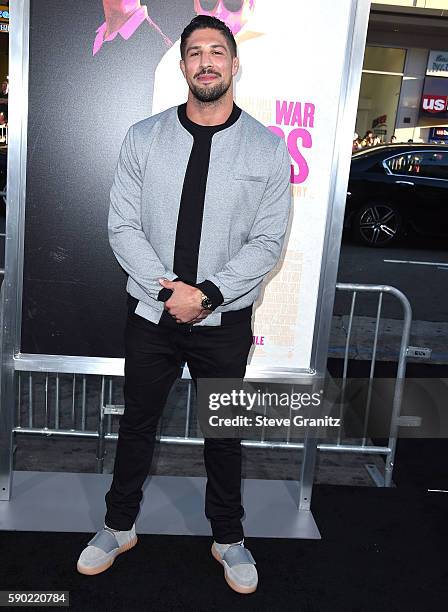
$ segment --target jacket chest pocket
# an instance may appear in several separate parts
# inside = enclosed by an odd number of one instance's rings
[[[243,205],[249,211],[255,212],[257,211],[268,181],[268,176],[237,173],[233,174],[232,186],[236,195],[237,205],[239,206]]]
[[[210,180],[207,189],[207,205],[204,212],[204,219],[215,232],[219,229],[222,235],[227,234],[237,238],[238,243],[243,242],[249,231],[255,218],[267,184],[268,178],[260,175],[233,172],[226,175],[221,174],[218,180]]]

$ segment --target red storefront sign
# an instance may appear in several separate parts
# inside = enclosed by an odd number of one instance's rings
[[[422,100],[422,109],[424,112],[437,114],[446,112],[448,108],[448,96],[428,94],[424,94]]]

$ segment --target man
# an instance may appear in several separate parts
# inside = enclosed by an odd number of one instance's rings
[[[360,142],[358,133],[355,132],[353,137],[352,148],[352,153],[354,153],[362,149],[361,143]]]
[[[156,429],[166,399],[185,359],[193,378],[243,378],[252,341],[251,314],[263,280],[280,256],[288,221],[290,205],[290,161],[285,142],[235,105],[231,83],[239,68],[235,39],[224,23],[210,16],[197,16],[185,29],[181,38],[181,70],[189,86],[188,102],[131,126],[123,144],[112,190],[109,220],[110,244],[121,266],[128,274],[129,310],[125,342],[125,410],[121,419],[112,486],[106,497],[107,512],[103,529],[90,541],[78,560],[78,570],[85,574],[96,574],[110,567],[116,556],[136,544],[135,522],[153,453]],[[204,456],[207,478],[205,513],[210,522],[214,538],[212,554],[223,565],[227,583],[238,593],[250,593],[256,590],[258,579],[254,559],[244,545],[241,497],[241,447],[239,438],[204,439]]]
[[[241,44],[258,37],[262,37],[263,33],[251,27],[255,8],[256,0],[194,0],[194,9],[198,15],[212,16],[221,20],[230,28],[238,45],[240,55]],[[180,39],[165,53],[156,70],[152,112],[157,113],[171,106],[180,104],[184,101],[188,91],[188,87],[178,68],[178,63]],[[165,86],[169,82],[169,87]]]
[[[109,42],[115,39],[118,34],[123,40],[127,40],[133,36],[141,25],[145,23],[155,32],[159,34],[168,48],[173,44],[169,39],[160,29],[148,15],[147,7],[141,5],[140,0],[103,0],[103,4],[105,17],[105,22],[97,29],[93,47],[93,55],[96,55],[103,45],[104,42]]]
[[[374,142],[375,138],[374,134],[372,130],[368,130],[365,135],[361,142],[362,147],[369,147],[374,146]]]

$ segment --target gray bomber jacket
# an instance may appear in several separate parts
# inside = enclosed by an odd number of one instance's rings
[[[207,280],[219,287],[224,299],[223,303],[197,325],[220,325],[222,312],[242,309],[254,303],[260,293],[262,281],[279,259],[287,227],[291,203],[290,178],[290,158],[285,142],[243,110],[237,122],[213,136],[206,190],[198,264],[197,283]],[[164,303],[158,300],[160,278],[174,280],[173,261],[178,214],[185,173],[194,138],[180,123],[176,106],[137,123],[130,127],[123,142],[110,195],[110,204],[108,225],[110,245],[119,263],[128,275],[127,292],[139,301],[135,313],[157,324],[163,312]]]

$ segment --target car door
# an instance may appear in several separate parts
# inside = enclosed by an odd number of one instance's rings
[[[448,190],[448,151],[435,148],[430,150],[416,150],[400,154],[384,160],[384,166],[400,195],[400,200],[406,204],[406,216],[416,231],[423,234],[443,236],[448,234],[448,208],[447,204]]]

